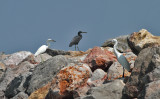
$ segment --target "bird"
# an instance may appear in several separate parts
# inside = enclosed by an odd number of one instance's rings
[[[72,40],[69,45],[69,47],[73,47],[71,46],[75,45],[75,51],[76,49],[76,44],[79,51],[78,44],[79,42],[82,38],[82,34],[80,33],[88,33],[86,32],[79,31],[77,36],[75,36]]]
[[[55,40],[49,39],[46,41],[47,45],[43,45],[38,49],[34,55],[36,56],[43,53],[50,47],[50,43],[48,42],[57,42]],[[43,59],[41,55],[40,56],[43,63]]]
[[[125,56],[123,56],[123,53],[122,55],[119,51],[118,53],[117,47],[118,41],[115,39],[113,39],[112,42],[115,43],[113,48],[114,52],[114,54],[115,54],[118,61],[123,67],[123,79],[124,77],[124,67],[129,73],[131,71],[129,62],[127,60]]]

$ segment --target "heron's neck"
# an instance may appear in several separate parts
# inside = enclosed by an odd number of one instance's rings
[[[50,44],[48,40],[47,43],[48,47],[50,47]]]
[[[114,48],[114,52],[117,57],[118,57],[119,52],[117,50],[117,46],[118,42],[115,42]]]

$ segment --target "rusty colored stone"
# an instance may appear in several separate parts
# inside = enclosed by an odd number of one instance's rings
[[[112,65],[113,61],[117,60],[116,59],[115,55],[111,52],[106,49],[98,47],[94,47],[86,57],[84,61],[84,63],[87,63],[89,65],[92,70],[93,71],[97,69],[98,68],[100,68],[104,70],[105,71],[107,71],[110,66]]]

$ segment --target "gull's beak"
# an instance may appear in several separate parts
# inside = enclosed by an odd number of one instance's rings
[[[88,33],[86,32],[81,32],[84,33]]]

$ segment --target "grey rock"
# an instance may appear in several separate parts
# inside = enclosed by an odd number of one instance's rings
[[[57,56],[51,58],[44,62],[39,64],[39,65],[36,66],[35,70],[34,70],[32,75],[31,78],[27,92],[29,95],[34,91],[43,86],[49,82],[52,81],[52,77],[53,79],[59,71],[64,67],[68,65],[71,62],[73,62],[67,58],[66,57],[61,55],[57,55]]]
[[[30,52],[25,51],[21,51],[21,52],[14,53],[12,54],[3,61],[5,65],[18,65],[29,56],[33,54]]]
[[[20,76],[18,75],[24,74],[24,75],[29,72],[31,68],[34,68],[34,65],[29,63],[30,62],[26,61],[17,66],[7,67],[6,71],[5,71],[4,75],[1,79],[0,86],[0,92],[3,96],[4,94],[4,93],[7,87],[12,81],[13,80],[15,79],[13,78]]]
[[[70,52],[61,50],[49,49],[48,50],[47,48],[46,53],[52,56],[61,55],[70,55]]]
[[[39,63],[43,61],[45,61],[53,57],[47,54],[48,53],[44,53],[39,55],[38,54],[35,58],[35,61]],[[41,59],[41,57],[42,57],[42,58]],[[43,60],[42,61],[42,59],[43,59]]]
[[[18,93],[16,96],[15,96],[12,98],[9,99],[28,99],[28,95],[23,92]]]
[[[122,96],[122,91],[124,87],[125,84],[124,84],[122,80],[115,80],[112,82],[110,82],[106,84],[102,84],[104,85],[97,87],[93,87],[86,93],[89,95],[95,97],[92,99],[96,98],[94,99],[120,99]]]
[[[20,92],[25,92],[27,88],[28,87],[24,84],[28,83],[28,79],[27,78],[33,73],[29,72],[26,72],[28,73],[25,73],[21,75],[19,75],[19,76],[14,78],[12,81],[7,87],[5,92],[5,96],[9,98],[11,98],[18,94]]]
[[[93,73],[91,79],[92,81],[101,79],[106,75],[108,74],[101,69],[96,69]]]
[[[147,94],[145,93],[151,93],[146,91],[148,90],[145,89],[149,88],[147,86],[156,81],[160,80],[160,51],[160,47],[154,47],[152,48],[146,48],[141,51],[136,59],[134,69],[133,67],[132,73],[125,86],[123,90],[123,98],[125,99],[132,98],[136,98],[141,97],[142,99],[146,97]],[[159,85],[158,87],[157,85],[156,87],[160,89]],[[155,91],[154,89],[153,91]]]
[[[121,36],[114,38],[113,39],[117,39],[118,40],[118,44],[117,49],[118,50],[121,52],[125,52],[131,49],[130,48],[128,45],[128,42],[127,41],[128,35],[123,35],[125,36]],[[113,47],[114,46],[114,42],[113,44],[112,39],[108,39],[108,40],[105,41],[102,45],[102,47]]]

